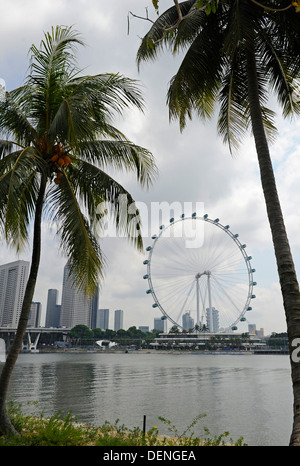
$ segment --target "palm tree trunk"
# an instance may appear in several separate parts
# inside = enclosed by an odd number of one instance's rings
[[[248,89],[251,119],[256,148],[260,170],[261,180],[274,247],[284,307],[286,316],[292,379],[294,400],[294,416],[293,427],[289,445],[300,446],[300,363],[294,362],[292,358],[293,345],[293,341],[300,336],[300,299],[299,286],[286,231],[275,180],[270,154],[263,124],[258,88],[256,64],[254,48],[249,47],[247,53]]]
[[[10,378],[22,346],[24,336],[26,331],[31,305],[33,298],[40,260],[41,244],[41,223],[44,197],[46,186],[46,177],[42,174],[39,193],[36,206],[34,225],[33,242],[32,259],[30,272],[24,296],[21,312],[15,337],[12,345],[8,354],[0,376],[0,432],[10,434],[16,434],[16,431],[10,420],[6,410],[6,400]]]

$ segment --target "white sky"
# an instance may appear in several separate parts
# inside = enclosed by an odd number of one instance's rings
[[[204,203],[204,211],[212,218],[219,217],[222,224],[230,224],[232,230],[240,234],[241,241],[246,243],[248,253],[252,255],[258,285],[255,290],[257,298],[252,302],[253,312],[247,314],[248,322],[265,329],[265,333],[286,331],[286,326],[273,249],[260,182],[256,155],[251,137],[246,138],[237,155],[233,158],[218,136],[214,122],[204,124],[195,118],[181,134],[177,123],[169,123],[166,95],[169,81],[175,72],[179,60],[165,53],[156,62],[143,64],[139,73],[136,64],[136,54],[141,38],[151,24],[131,17],[130,24],[130,35],[127,34],[127,15],[129,11],[144,16],[145,7],[149,5],[149,12],[155,17],[150,0],[113,0],[109,2],[102,0],[16,0],[12,2],[0,0],[1,13],[0,20],[0,75],[9,91],[22,83],[27,72],[28,60],[28,51],[32,43],[39,44],[44,32],[57,25],[72,25],[82,36],[87,46],[79,49],[78,61],[85,74],[93,74],[105,72],[117,72],[139,80],[142,87],[146,108],[144,115],[130,110],[119,125],[128,138],[152,151],[159,169],[159,176],[152,190],[144,191],[136,183],[135,178],[122,175],[117,178],[149,212],[154,202]],[[147,256],[136,252],[126,240],[107,237],[102,243],[108,266],[100,297],[100,307],[111,309],[110,327],[113,328],[112,310],[124,309],[124,327],[146,325],[153,329],[153,318],[161,315],[152,308],[152,299],[144,293],[148,286],[142,278],[145,271],[143,260]],[[278,117],[279,137],[271,149],[280,198],[296,267],[299,271],[300,225],[299,199],[300,193],[298,179],[300,171],[300,121],[283,121]],[[61,293],[63,268],[67,260],[59,255],[54,233],[45,225],[43,231],[43,245],[40,272],[34,300],[42,303],[45,313],[48,288],[57,288]],[[19,256],[3,247],[0,251],[0,264],[19,259],[30,260],[30,247]],[[156,218],[149,218],[149,234],[158,233],[159,225]],[[171,0],[160,0],[161,12],[171,5]],[[150,238],[145,237],[145,247],[152,243]]]

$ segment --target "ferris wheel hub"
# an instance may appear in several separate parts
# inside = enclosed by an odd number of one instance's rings
[[[212,273],[208,270],[206,271],[205,271],[202,273],[198,272],[195,276],[196,279],[198,279],[202,276],[205,275],[210,276],[211,274]]]

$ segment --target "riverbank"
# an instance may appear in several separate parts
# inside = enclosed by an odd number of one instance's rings
[[[9,414],[16,429],[21,434],[14,436],[0,436],[0,446],[69,446],[134,447],[176,447],[223,446],[245,446],[242,436],[235,442],[229,438],[229,433],[225,432],[218,436],[210,437],[208,430],[205,438],[195,438],[193,433],[188,434],[197,421],[197,418],[187,428],[183,435],[179,435],[174,426],[169,427],[172,432],[173,436],[166,436],[160,435],[157,427],[155,426],[146,432],[139,428],[129,429],[123,425],[121,427],[117,422],[113,425],[107,422],[103,426],[98,427],[77,423],[75,419],[69,414],[63,419],[58,415],[48,418],[31,416],[23,414],[20,406],[11,403],[8,408]],[[165,420],[164,421],[170,425],[169,421]]]
[[[213,351],[209,350],[201,350],[197,351],[193,350],[177,350],[167,349],[163,350],[157,349],[146,349],[132,350],[104,349],[106,350],[95,348],[63,348],[51,349],[40,349],[37,351],[23,351],[23,353],[29,353],[33,354],[38,353],[44,354],[51,353],[86,353],[109,354],[159,354],[157,355],[166,354],[170,354],[181,355],[185,354],[192,355],[252,355],[287,355],[289,354],[288,350],[259,350],[237,351],[227,351],[217,350]]]

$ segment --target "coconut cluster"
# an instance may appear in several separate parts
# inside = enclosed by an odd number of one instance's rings
[[[50,161],[56,165],[56,171],[57,175],[54,181],[57,184],[61,183],[60,182],[61,177],[63,176],[62,172],[60,172],[60,168],[67,166],[71,163],[71,159],[67,154],[63,147],[61,145],[57,144],[53,147],[54,154],[50,159]]]

